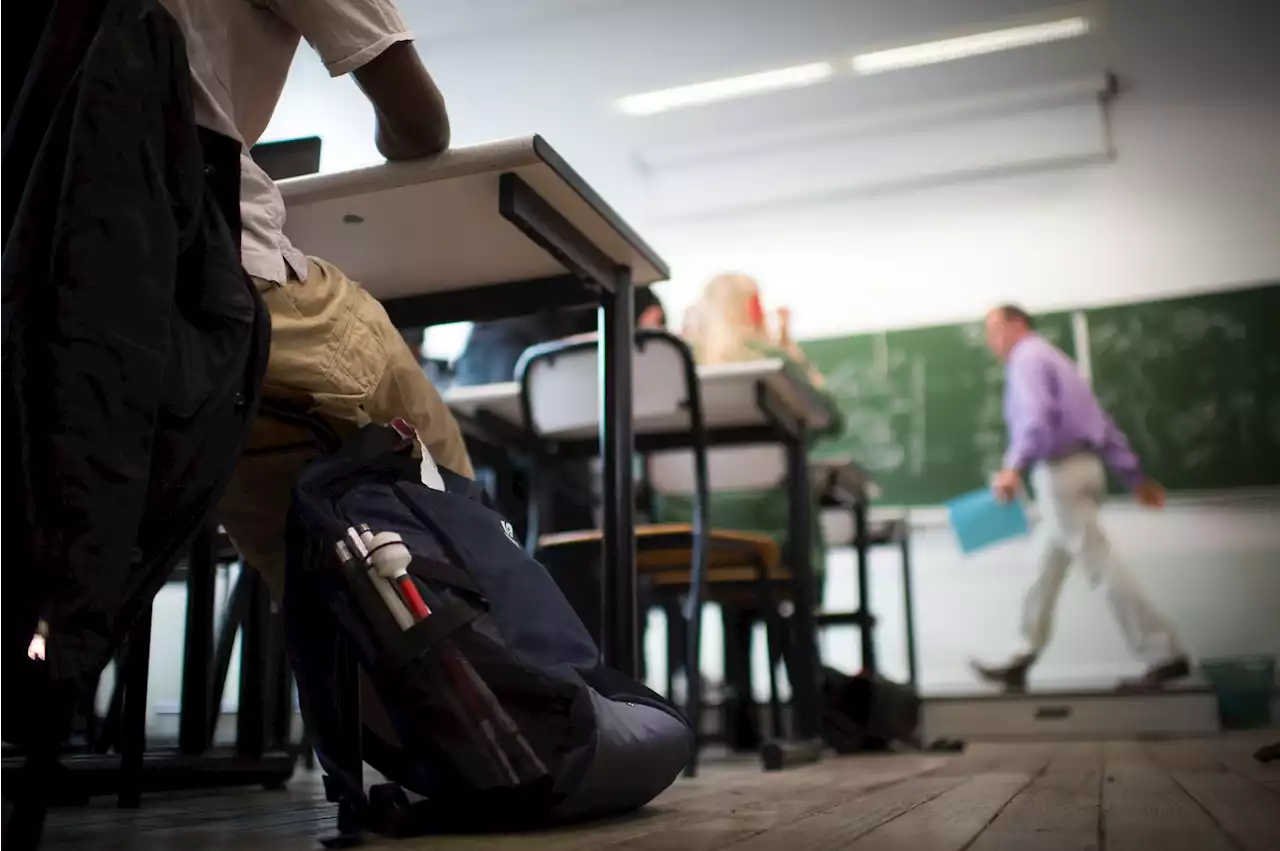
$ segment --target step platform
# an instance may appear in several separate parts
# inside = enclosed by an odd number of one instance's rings
[[[1206,685],[1186,684],[1154,692],[1132,692],[1083,688],[1035,690],[1020,694],[966,693],[937,694],[923,697],[923,725],[926,740],[949,739],[973,739],[977,740],[1151,738],[1212,735],[1220,729],[1216,697]]]

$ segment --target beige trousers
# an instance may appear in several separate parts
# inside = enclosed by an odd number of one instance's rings
[[[1106,490],[1105,469],[1099,457],[1086,451],[1057,461],[1037,464],[1031,475],[1040,519],[1032,539],[1039,575],[1023,602],[1023,653],[1038,655],[1045,648],[1051,634],[1054,611],[1068,568],[1077,561],[1093,585],[1104,584],[1109,603],[1131,652],[1153,665],[1173,659],[1184,653],[1171,626],[1148,601],[1124,563],[1115,555],[1098,521],[1098,511]]]
[[[327,261],[310,257],[306,282],[291,280],[283,284],[254,279],[269,309],[272,324],[270,357],[262,396],[300,403],[347,435],[366,423],[388,424],[398,416],[415,426],[422,441],[439,465],[467,477],[475,475],[456,421],[379,302]],[[275,599],[282,599],[284,584],[285,523],[294,481],[304,465],[317,455],[297,428],[260,416],[253,424],[231,482],[219,506],[218,516],[247,562],[264,576]]]

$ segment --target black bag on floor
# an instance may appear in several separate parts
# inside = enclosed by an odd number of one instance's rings
[[[444,492],[422,484],[419,463],[392,430],[369,426],[336,453],[313,462],[298,479],[290,518],[288,574],[283,612],[304,715],[332,792],[364,802],[363,787],[348,758],[352,733],[343,724],[343,661],[353,647],[364,685],[377,695],[365,700],[363,757],[392,782],[427,798],[410,809],[397,789],[374,796],[373,810],[390,801],[395,823],[371,824],[372,829],[401,835],[439,829],[512,828],[602,816],[641,807],[673,783],[692,752],[692,733],[685,719],[659,695],[601,663],[596,645],[548,573],[515,541],[510,524],[489,508],[476,483],[442,470]],[[408,555],[407,574],[393,581],[374,577],[394,575]],[[404,544],[386,543],[395,532]]]
[[[823,739],[839,754],[887,750],[895,742],[916,746],[921,712],[921,699],[911,687],[863,674],[849,676],[829,667],[824,669],[823,692]]]

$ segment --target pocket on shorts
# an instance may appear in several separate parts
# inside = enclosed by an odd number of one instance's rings
[[[349,316],[341,335],[330,373],[335,392],[341,395],[349,394],[359,397],[361,404],[374,392],[387,370],[389,354],[382,325],[388,322],[381,306],[366,293],[352,284]]]
[[[267,378],[267,387],[310,394],[322,408],[358,408],[379,384],[386,369],[389,354],[378,320],[387,321],[379,305],[334,267],[311,262],[306,282],[293,280],[273,286],[263,293],[272,318],[272,347]]]

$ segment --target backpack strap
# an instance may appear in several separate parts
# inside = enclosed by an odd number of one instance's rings
[[[480,611],[464,603],[455,600],[435,610],[429,617],[402,633],[400,640],[388,648],[382,664],[394,670],[403,667],[431,649],[439,642],[479,617]]]
[[[462,591],[481,599],[485,598],[473,577],[467,570],[450,562],[425,556],[415,556],[410,566],[411,572],[420,578]]]

